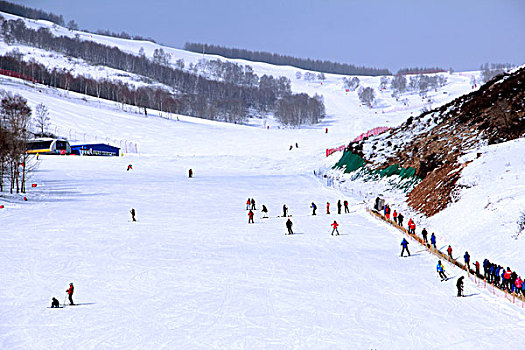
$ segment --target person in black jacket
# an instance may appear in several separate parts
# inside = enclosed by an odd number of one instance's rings
[[[399,226],[403,226],[403,221],[404,217],[400,212],[397,217],[398,219],[397,218]]]
[[[457,288],[457,296],[459,297],[463,296],[463,281],[464,277],[463,276],[459,278],[456,284]]]
[[[315,203],[313,201],[311,204],[312,211],[312,215],[316,215],[316,211],[317,207]]]
[[[286,221],[286,225],[288,232],[289,235],[292,235],[293,233],[292,227],[293,225],[292,221],[288,218],[287,223]]]

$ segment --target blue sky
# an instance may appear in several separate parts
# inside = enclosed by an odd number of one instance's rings
[[[525,64],[525,0],[376,0],[263,0],[257,1],[221,0],[83,0],[17,0],[13,2],[63,15],[66,20],[74,19],[80,27],[92,30],[101,29],[150,37],[161,43],[180,48],[188,41],[214,44],[316,59],[324,59],[359,65],[390,69],[394,72],[403,67],[426,66],[452,67],[457,70],[478,69],[483,62]]]

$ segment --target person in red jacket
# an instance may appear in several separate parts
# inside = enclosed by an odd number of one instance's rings
[[[331,225],[333,228],[331,235],[333,236],[334,234],[335,231],[337,236],[338,234],[339,236],[339,232],[337,228],[338,228],[339,224],[334,220],[334,221]]]
[[[393,220],[397,225],[397,215],[398,215],[396,210],[394,210],[393,215]]]
[[[449,245],[447,249],[448,254],[451,260],[452,259],[453,261],[452,253],[452,249],[450,245]]]
[[[480,276],[480,264],[477,260],[474,264],[477,277],[478,276]]]
[[[330,204],[328,201],[327,204],[326,208],[327,214],[330,214]]]
[[[74,287],[73,283],[70,283],[69,288],[65,291],[68,293],[68,297],[70,302],[70,305],[75,305],[72,298],[74,291]]]
[[[249,216],[248,224],[249,223],[254,223],[253,216],[254,218],[254,214],[252,210],[249,210],[248,216]]]
[[[389,205],[386,205],[384,209],[384,213],[387,220],[390,220],[390,209]]]

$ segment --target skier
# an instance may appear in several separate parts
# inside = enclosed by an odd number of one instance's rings
[[[415,225],[414,221],[410,218],[408,222],[408,233],[411,234],[415,234]]]
[[[432,233],[431,236],[431,245],[433,245],[434,249],[438,249],[436,247],[436,238],[434,233]]]
[[[128,164],[127,169],[127,171],[134,169],[132,168],[132,164]]]
[[[479,261],[476,261],[474,264],[476,272],[476,275],[479,276],[480,276],[480,265]]]
[[[337,231],[336,235],[339,235],[339,232],[337,228],[338,228],[339,224],[334,220],[334,221],[331,225],[333,228],[331,235],[333,236],[335,231],[336,233]]]
[[[330,204],[331,203],[327,202],[326,211],[327,214],[330,214]]]
[[[294,149],[293,148],[293,145],[290,145],[289,151],[290,150]]]
[[[338,214],[341,214],[342,205],[341,200],[338,200],[337,204]]]
[[[349,208],[348,206],[349,204],[347,200],[344,200],[343,204],[344,204],[345,213],[349,213]]]
[[[246,210],[249,210],[250,208],[251,203],[251,199],[249,198],[248,197],[246,204]]]
[[[283,217],[287,217],[288,207],[285,205],[287,204],[283,204]]]
[[[191,169],[189,169],[189,178],[192,178],[193,176],[193,170]]]
[[[263,214],[263,218],[268,218],[267,214],[268,212],[268,211],[265,205],[262,205],[262,209],[261,211]]]
[[[396,210],[394,210],[393,215],[392,213],[394,223],[398,224],[397,223],[397,217],[398,215]]]
[[[313,201],[311,204],[312,212],[313,210],[312,215],[316,215],[316,211],[317,207]]]
[[[71,283],[70,282],[69,287],[66,291],[68,293],[68,297],[70,302],[70,305],[75,305],[72,298],[73,297],[74,289],[73,283]]]
[[[325,131],[325,133],[328,133],[328,128],[326,128]]]
[[[57,308],[61,307],[59,305],[59,301],[54,297],[52,299],[51,308]]]
[[[428,233],[425,227],[422,231],[422,233],[423,239],[426,245],[428,246],[428,242],[427,237]]]
[[[251,210],[256,210],[255,204],[255,200],[253,197],[251,200]]]
[[[390,221],[390,208],[388,204],[386,206],[385,204],[384,211],[384,215],[388,221],[389,219]]]
[[[131,208],[130,213],[131,213],[132,221],[134,222],[136,221],[135,216],[135,209],[133,208]]]
[[[454,260],[452,256],[452,249],[450,245],[449,245],[447,249],[448,256],[449,256],[451,260]]]
[[[439,260],[437,265],[436,268],[439,275],[442,279],[442,281],[447,279],[448,277],[446,276],[444,268],[441,262],[441,260]]]
[[[411,255],[409,251],[408,246],[409,243],[404,237],[401,243],[401,244],[403,248],[402,247],[401,257],[405,256],[403,255],[405,250],[405,248],[408,254],[409,257]]]
[[[464,277],[462,275],[458,280],[456,284],[457,288],[457,292],[458,292],[457,296],[459,297],[463,296],[462,291],[463,293],[463,281]]]
[[[248,214],[249,219],[248,222],[249,223],[254,223],[253,219],[254,215],[253,211],[251,209]]]
[[[398,215],[398,224],[399,226],[403,226],[403,221],[404,217],[400,212]]]
[[[298,148],[298,143],[295,143],[295,147]]]
[[[293,225],[292,221],[288,218],[287,223],[286,221],[286,226],[288,231],[288,235],[292,235],[293,233],[292,227]]]
[[[464,259],[466,267],[467,267],[469,272],[470,272],[470,256],[467,250],[464,255]]]

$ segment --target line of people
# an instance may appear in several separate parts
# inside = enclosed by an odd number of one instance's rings
[[[521,294],[525,297],[525,284],[520,275],[508,267],[505,269],[500,265],[491,262],[485,258],[483,262],[484,275],[480,274],[480,264],[478,260],[473,263],[474,271],[471,267],[471,256],[467,250],[463,255],[464,265],[469,273],[475,273],[478,278],[484,279],[488,282],[501,289],[517,295]],[[421,232],[422,239],[424,243],[429,249],[431,246],[437,251],[436,242],[436,237],[433,232],[428,242],[428,231],[424,227]],[[383,209],[383,214],[386,219],[390,220],[391,207],[387,204],[382,207],[381,199],[377,196],[374,208],[379,212]],[[403,227],[403,217],[401,213],[394,210],[392,214],[393,221],[399,226]],[[439,259],[436,269],[442,280],[447,280],[444,267]],[[416,223],[410,218],[407,225],[407,230],[409,234],[416,235]],[[402,247],[401,256],[404,256],[405,250],[409,257],[408,242],[404,237],[401,243]],[[449,244],[446,250],[448,258],[454,262],[458,260],[453,255],[453,248]],[[458,292],[458,296],[461,296],[463,285],[463,277],[461,277],[457,284]]]

